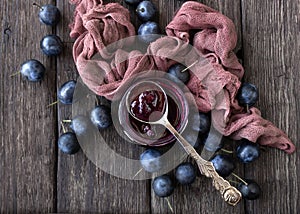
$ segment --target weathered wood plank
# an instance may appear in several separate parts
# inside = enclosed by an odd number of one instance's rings
[[[67,1],[55,1],[62,12],[62,19],[56,30],[65,43],[64,53],[56,60],[46,57],[40,52],[39,41],[44,35],[51,33],[52,29],[39,23],[37,15],[38,9],[31,6],[32,2],[12,1],[1,2],[1,28],[0,73],[0,104],[2,125],[0,129],[1,136],[0,153],[0,178],[2,182],[0,197],[0,212],[79,212],[170,213],[166,200],[157,198],[151,190],[150,181],[127,181],[108,175],[99,169],[80,152],[73,156],[56,153],[57,129],[61,132],[59,121],[71,117],[71,107],[60,104],[56,107],[46,108],[47,105],[56,99],[56,89],[64,82],[78,77],[71,55],[73,40],[69,38],[68,25],[72,19],[74,6],[69,5]],[[259,2],[243,0],[241,6],[239,1],[221,1],[203,0],[202,2],[220,11],[231,18],[235,23],[239,37],[237,51],[243,46],[244,63],[246,70],[246,80],[257,84],[261,92],[258,105],[262,110],[263,116],[273,122],[288,133],[295,144],[300,137],[298,132],[299,110],[299,85],[297,81],[300,77],[298,70],[299,64],[299,28],[299,0]],[[210,180],[202,177],[189,187],[178,187],[169,199],[176,213],[190,212],[197,213],[296,213],[300,207],[297,203],[300,195],[299,186],[299,167],[300,159],[297,154],[289,156],[279,150],[268,149],[258,161],[245,167],[245,177],[254,179],[262,186],[263,194],[259,200],[251,202],[243,202],[235,208],[228,207],[213,188]],[[17,76],[12,79],[8,76],[16,71],[21,63],[30,58],[36,58],[43,62],[47,68],[47,75],[41,83],[30,83]],[[154,0],[159,10],[159,22],[162,29],[172,19],[173,13],[183,3],[179,1],[172,1]],[[123,142],[112,129],[105,134],[109,142],[109,146],[120,153],[135,156],[144,149],[131,145],[121,145],[117,142]],[[133,13],[133,9],[120,0],[124,6],[130,8],[133,22],[139,27],[140,22]],[[240,166],[235,172],[243,177],[244,167]],[[243,25],[241,23],[240,5],[242,8]],[[5,29],[10,26],[10,30]]]
[[[299,145],[299,122],[300,116],[299,111],[300,97],[298,92],[300,87],[299,82],[300,75],[299,70],[300,55],[299,18],[300,0],[276,1],[263,1],[258,4],[257,1],[246,1],[242,0],[244,57],[244,61],[246,72],[246,80],[258,85],[260,92],[260,99],[258,105],[261,108],[263,116],[271,121],[286,132],[293,142]],[[246,176],[254,179],[261,185],[263,193],[261,198],[256,201],[246,203],[246,211],[249,213],[297,213],[299,209],[299,198],[300,194],[299,187],[300,182],[299,177],[300,173],[299,162],[300,159],[296,152],[290,156],[281,151],[274,149],[269,149],[260,156],[262,156],[259,161],[246,167],[245,170]]]
[[[59,152],[58,159],[58,183],[57,187],[58,207],[58,212],[74,212],[72,213],[85,212],[114,213],[149,213],[150,205],[149,181],[133,181],[120,179],[110,175],[102,171],[93,164],[81,151],[77,154],[73,156],[66,155]],[[66,81],[77,77],[75,65],[72,56],[72,44],[69,38],[69,31],[67,27],[73,16],[73,6],[71,6],[65,1],[58,1],[58,6],[64,15],[62,23],[58,26],[57,33],[62,38],[65,43],[66,48],[63,54],[58,60],[58,77],[57,86],[59,86]],[[113,129],[105,131],[106,140],[111,148],[121,154],[126,154],[132,157],[135,153],[139,154],[143,149],[131,144],[126,144],[116,133]],[[59,105],[59,121],[72,117],[71,106],[67,106]]]
[[[56,174],[56,148],[55,144],[56,140],[56,113],[55,108],[45,108],[51,101],[55,94],[56,70],[54,60],[44,56],[41,51],[39,46],[39,42],[44,35],[52,32],[52,28],[44,25],[39,22],[38,13],[40,9],[32,7],[32,1],[23,1],[13,0],[11,1],[2,1],[0,9],[1,30],[0,71],[1,111],[0,118],[1,122],[0,131],[1,135],[0,154],[0,178],[1,182],[0,201],[0,212],[5,213],[52,212],[56,212],[56,190],[55,186]],[[47,72],[43,81],[39,83],[31,83],[22,79],[20,75],[12,78],[8,76],[16,72],[20,67],[22,62],[31,58],[39,59],[45,65]]]

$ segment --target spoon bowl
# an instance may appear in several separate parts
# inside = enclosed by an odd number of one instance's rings
[[[158,83],[151,81],[144,81],[134,85],[129,89],[125,99],[126,101],[126,108],[129,114],[135,119],[140,122],[150,124],[158,124],[163,125],[160,119],[166,119],[168,115],[168,99],[167,95],[165,91]],[[151,112],[138,112],[136,115],[133,109],[133,103],[138,102],[137,108],[141,108],[141,105],[148,105],[147,107],[149,108],[149,103],[152,107]],[[152,91],[154,95],[157,94],[157,99],[151,102],[145,97],[140,96],[146,92],[151,93]],[[146,101],[140,101],[143,97]],[[155,106],[151,103],[155,102]],[[152,109],[157,106],[157,109]],[[141,110],[146,110],[142,108]]]

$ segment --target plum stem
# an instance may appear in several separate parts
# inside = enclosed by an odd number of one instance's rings
[[[99,106],[100,104],[100,102],[98,98],[96,97],[95,96],[96,106]]]
[[[240,177],[234,173],[231,173],[232,175],[242,182],[246,185],[248,185],[248,183]]]
[[[199,60],[196,61],[181,71],[182,74],[184,72],[195,65],[198,61]]]
[[[232,151],[221,148],[223,149],[220,150],[226,153],[232,154],[234,152]]]
[[[246,106],[246,110],[249,115],[250,112],[248,103]]]
[[[33,6],[35,6],[39,8],[41,10],[43,10],[43,7],[36,3],[33,3]]]
[[[66,131],[63,121],[60,122],[63,130],[63,133],[66,133]]]
[[[47,107],[50,107],[57,104],[59,101],[58,100],[48,105]]]
[[[19,71],[17,72],[12,74],[8,77],[13,77],[20,74],[22,72]]]
[[[173,207],[172,206],[168,198],[165,198],[165,199],[167,202],[169,208],[172,213],[174,213]]]
[[[137,172],[132,178],[133,180],[141,171],[142,173],[143,168],[142,168],[138,171]]]
[[[71,120],[64,120],[61,122],[67,123],[71,123],[73,121]]]

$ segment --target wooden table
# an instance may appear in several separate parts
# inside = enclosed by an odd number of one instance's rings
[[[56,99],[57,88],[66,81],[77,77],[75,66],[71,56],[73,41],[69,37],[68,25],[71,21],[74,8],[66,1],[60,0],[36,1],[41,4],[49,3],[56,4],[62,13],[62,19],[57,27],[53,28],[40,24],[37,15],[39,10],[32,6],[33,1],[3,0],[0,5],[1,28],[0,73],[1,138],[0,153],[0,178],[1,182],[0,199],[0,211],[4,213],[20,212],[45,213],[68,212],[72,213],[85,212],[110,213],[170,213],[166,200],[155,197],[151,189],[151,180],[139,181],[123,180],[104,173],[90,162],[82,152],[72,156],[62,154],[57,148],[57,139],[61,132],[59,122],[63,119],[71,117],[71,106],[60,105],[50,108],[45,107]],[[273,1],[235,0],[202,0],[201,2],[220,11],[231,18],[235,23],[239,39],[236,51],[238,56],[242,58],[246,73],[245,79],[257,85],[261,91],[258,106],[262,111],[263,116],[273,122],[280,128],[287,132],[292,141],[299,145],[300,95],[299,90],[300,68],[300,0]],[[255,201],[243,201],[235,207],[227,206],[212,187],[211,180],[201,177],[190,187],[179,187],[169,199],[176,213],[299,213],[300,158],[297,152],[290,156],[276,149],[267,149],[256,162],[244,166],[240,164],[236,172],[243,177],[255,179],[261,186],[263,193],[260,199]],[[44,63],[47,69],[46,78],[39,84],[30,83],[17,76],[11,79],[10,75],[18,70],[21,63],[30,58],[36,58]],[[53,33],[59,35],[63,40],[65,47],[63,54],[56,59],[44,56],[40,51],[39,42],[44,35]],[[174,11],[178,9],[183,2],[174,0],[154,0],[159,10],[159,23],[162,30],[171,19]],[[114,145],[121,151],[127,151],[131,148],[126,145]],[[115,135],[111,134],[112,144],[116,140]],[[134,18],[135,24],[140,23]]]

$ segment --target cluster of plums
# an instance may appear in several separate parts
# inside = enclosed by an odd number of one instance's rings
[[[222,145],[217,149],[219,149],[210,161],[212,162],[218,174],[223,177],[226,178],[231,175],[238,179],[238,182],[232,181],[234,184],[238,183],[237,187],[242,194],[243,198],[249,200],[253,200],[258,198],[261,192],[259,185],[254,180],[248,179],[243,179],[233,173],[236,167],[236,159],[245,164],[249,164],[259,158],[260,154],[260,148],[258,144],[249,141],[245,139],[239,141],[234,153],[236,157],[226,154],[227,150],[222,150]],[[197,173],[196,167],[190,161],[179,165],[175,171],[175,178],[177,182],[174,182],[171,176],[167,174],[157,177],[153,180],[152,185],[153,190],[158,197],[167,197],[172,194],[177,183],[183,185],[190,185],[195,181]],[[149,148],[140,155],[140,163],[144,170],[151,173],[155,173],[159,171],[163,165],[161,156],[164,155],[157,149]],[[196,130],[201,130],[198,136],[205,136],[209,130],[210,126],[210,118],[208,114],[200,113],[201,120],[199,127],[192,127]],[[202,141],[204,149],[210,150],[212,146],[208,144],[212,142]]]
[[[140,0],[125,0],[125,4],[126,3],[135,7],[136,7],[136,13],[138,17],[143,23],[139,26],[138,31],[138,38],[143,42],[147,44],[148,44],[154,41],[158,38],[160,31],[160,29],[158,23],[154,21],[154,19],[157,13],[157,10],[155,6],[151,1],[147,0],[142,1]]]
[[[39,61],[35,59],[31,59],[26,61],[21,65],[20,72],[26,79],[32,82],[37,82],[42,80],[44,76],[46,69],[44,65]],[[56,35],[45,35],[40,42],[40,47],[43,53],[48,56],[57,56],[62,53],[63,48],[63,44],[60,38]],[[56,6],[49,4],[42,6],[38,5],[37,3],[32,4],[40,8],[39,16],[40,22],[49,26],[53,26],[57,25],[59,21],[61,16],[60,12]]]
[[[61,151],[68,154],[75,154],[81,149],[76,136],[81,134],[89,127],[84,125],[88,124],[86,118],[82,116],[78,116],[71,121],[71,127],[74,132],[66,132],[64,125],[63,128],[65,133],[60,136],[58,140],[58,146]],[[27,80],[33,82],[37,82],[43,79],[46,69],[44,65],[39,61],[35,59],[31,59],[26,61],[21,65],[20,72]],[[39,16],[40,22],[46,25],[51,26],[56,26],[60,20],[61,15],[60,12],[56,6],[49,4],[42,6],[35,3],[33,5],[38,7],[40,9]],[[102,105],[97,105],[92,111],[90,117],[90,122],[96,126],[100,129],[106,128],[112,124],[109,107]],[[40,46],[43,53],[48,56],[57,56],[62,53],[63,48],[63,44],[60,38],[56,35],[46,35],[40,42]],[[57,95],[58,101],[63,104],[70,105],[73,101],[73,96],[75,89],[76,85],[76,81],[71,80],[64,83],[59,89]]]
[[[199,116],[195,117],[195,120],[200,118],[199,123],[193,123],[194,121],[188,121],[193,124],[197,124],[197,127],[193,126],[191,128],[199,133],[200,140],[203,144],[203,148],[207,150],[216,152],[215,156],[210,160],[213,164],[218,174],[225,178],[231,175],[239,179],[237,188],[239,189],[245,199],[252,200],[257,199],[261,192],[259,185],[254,180],[248,179],[243,179],[233,173],[236,167],[236,163],[235,159],[238,159],[242,164],[248,164],[256,160],[260,155],[260,146],[253,142],[248,141],[246,138],[239,141],[234,153],[235,153],[236,158],[231,155],[225,154],[221,151],[227,151],[222,149],[223,145],[222,143],[216,148],[215,142],[206,141],[207,134],[210,130],[211,122],[210,114],[208,113],[199,112]],[[153,180],[152,185],[153,190],[158,197],[165,197],[169,196],[173,193],[176,183],[187,185],[192,184],[196,178],[196,168],[193,163],[187,162],[188,163],[183,163],[178,166],[175,171],[175,178],[177,182],[173,181],[171,176],[167,174],[157,177]],[[160,170],[163,163],[161,163],[161,152],[156,149],[148,149],[140,155],[140,159],[141,165],[145,171],[152,173],[158,172]],[[245,107],[246,111],[256,103],[258,99],[258,90],[255,85],[248,83],[243,83],[237,95],[237,99],[240,105]],[[188,68],[181,64],[177,63],[170,67],[167,72],[171,80],[173,80],[175,84],[179,82],[187,83],[190,79],[190,72]]]
[[[80,145],[78,141],[77,136],[81,136],[88,133],[92,125],[96,126],[100,130],[105,129],[112,125],[111,111],[109,106],[102,104],[97,104],[94,108],[90,113],[89,117],[83,115],[79,115],[75,117],[69,121],[68,120],[62,121],[62,124],[64,132],[58,139],[58,148],[63,152],[67,154],[73,154],[77,153],[80,149]],[[76,85],[76,81],[72,80],[66,82],[59,88],[57,98],[58,96],[58,101],[64,104],[69,105],[74,102],[73,97]],[[70,122],[70,127],[73,131],[66,131],[64,126],[64,122]],[[97,99],[100,99],[98,96]],[[101,99],[104,99],[102,96]]]

